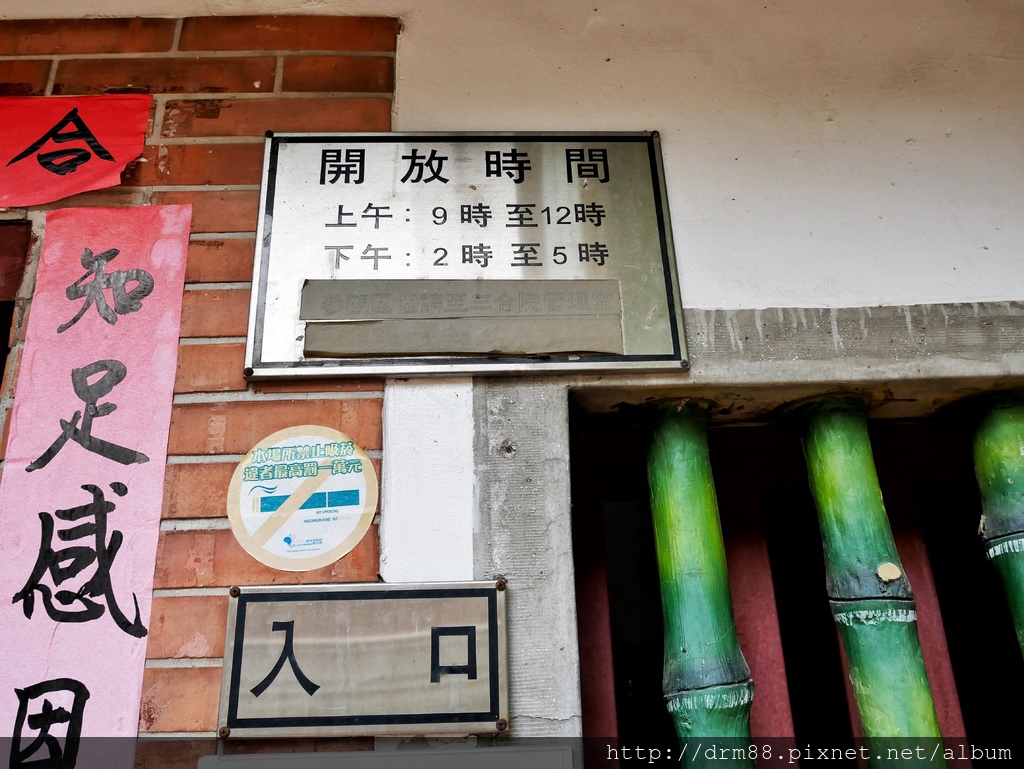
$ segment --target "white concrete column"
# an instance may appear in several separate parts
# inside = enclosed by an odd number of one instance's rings
[[[415,582],[473,580],[474,476],[474,426],[472,378],[388,381],[384,388],[382,482],[380,538],[380,573],[385,582]]]

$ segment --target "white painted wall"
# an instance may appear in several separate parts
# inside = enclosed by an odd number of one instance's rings
[[[523,0],[84,0],[37,0],[32,3],[1,1],[0,18],[275,13],[396,15],[403,20],[394,129],[404,131],[465,129],[658,130],[662,133],[684,301],[690,307],[847,306],[1024,298],[1024,145],[1024,5],[1014,0],[849,0],[843,3],[797,0]]]

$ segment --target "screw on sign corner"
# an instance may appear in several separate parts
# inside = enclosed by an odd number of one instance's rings
[[[226,739],[230,736],[231,732],[230,727],[224,726],[219,728],[218,733],[218,737],[221,739]]]
[[[234,598],[238,598],[241,594],[241,589],[237,586],[232,586],[229,590],[230,597]]]
[[[507,581],[503,578],[497,578],[495,585],[496,590],[500,592],[506,590],[507,586]]]
[[[496,721],[496,727],[497,731],[502,733],[508,731],[508,722],[506,718],[501,718]]]

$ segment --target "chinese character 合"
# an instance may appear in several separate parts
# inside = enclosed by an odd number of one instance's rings
[[[141,309],[143,299],[151,294],[154,288],[154,280],[150,273],[140,269],[120,270],[109,273],[104,272],[106,265],[120,253],[118,249],[109,249],[97,255],[85,247],[80,262],[87,272],[64,291],[67,299],[73,301],[84,298],[85,302],[77,314],[69,321],[58,327],[58,333],[62,333],[77,323],[92,304],[96,305],[97,312],[110,325],[116,324],[117,315],[126,315]],[[113,309],[108,304],[104,294],[106,290],[112,291]],[[126,291],[126,285],[131,282],[136,283],[132,289]],[[86,282],[91,277],[91,282]]]
[[[485,177],[501,176],[503,172],[516,184],[521,184],[525,179],[525,172],[532,169],[528,153],[513,149],[504,153],[497,151],[485,151]]]
[[[107,515],[116,509],[116,504],[106,500],[103,490],[90,483],[80,487],[92,495],[92,502],[72,508],[38,513],[42,531],[37,561],[25,585],[12,599],[12,603],[23,602],[23,614],[31,620],[35,606],[36,592],[40,595],[43,607],[53,621],[77,623],[94,620],[102,616],[106,607],[119,629],[136,638],[146,637],[147,630],[141,621],[137,597],[133,594],[135,617],[130,622],[119,607],[111,583],[110,570],[123,542],[123,533],[114,529],[107,540]],[[56,551],[53,546],[55,519],[77,523],[56,533],[58,539],[65,542],[92,538],[92,544],[71,546]],[[95,572],[74,590],[60,589],[63,584],[77,577],[86,569],[95,565]],[[115,482],[109,486],[119,497],[126,496],[128,489],[124,483]],[[48,574],[55,590],[43,583],[43,577]],[[77,522],[90,517],[92,521]]]
[[[12,741],[9,766],[13,769],[28,767],[32,769],[73,769],[76,765],[85,708],[90,692],[82,682],[69,678],[57,678],[14,690],[18,700],[18,707]],[[63,737],[51,733],[51,728],[64,724]],[[24,748],[22,742],[31,738]]]
[[[410,182],[415,183],[428,183],[437,180],[447,185],[449,180],[441,175],[445,161],[449,160],[447,156],[438,155],[436,150],[432,149],[428,157],[421,155],[417,149],[413,149],[409,155],[403,155],[401,159],[409,161],[409,168],[401,179],[402,183]],[[424,178],[425,171],[429,171],[430,175]]]
[[[325,149],[321,151],[320,185],[335,184],[340,177],[344,183],[362,184],[364,179],[365,149],[346,149],[343,156],[341,149]]]
[[[7,163],[7,167],[37,152],[49,141],[59,144],[75,141],[84,141],[96,156],[103,160],[114,162],[114,157],[100,143],[79,115],[77,106],[66,114],[63,118],[41,137]],[[37,162],[47,171],[62,176],[73,172],[92,158],[92,154],[86,149],[79,147],[56,150],[36,155]],[[69,126],[73,126],[74,130],[61,133]]]
[[[607,149],[566,149],[566,163],[567,181],[572,184],[574,175],[578,179],[596,179],[601,183],[609,182],[608,154]]]
[[[99,399],[108,395],[114,387],[122,381],[128,373],[125,365],[117,360],[108,359],[98,361],[81,368],[73,369],[71,375],[73,389],[85,406],[84,411],[75,411],[70,421],[60,419],[61,433],[44,453],[26,468],[27,473],[43,468],[51,461],[70,439],[87,450],[125,465],[149,462],[149,458],[145,454],[92,436],[91,431],[94,419],[108,415],[118,407],[113,403],[98,404]],[[103,376],[90,385],[89,377],[102,372]],[[81,427],[77,426],[81,419]]]

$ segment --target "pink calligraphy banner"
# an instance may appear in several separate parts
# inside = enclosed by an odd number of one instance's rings
[[[67,209],[49,212],[15,395],[0,492],[0,623],[7,640],[0,645],[0,737],[14,736],[12,758],[44,733],[65,737],[72,745],[80,737],[135,737],[137,732],[159,526],[191,210],[190,206],[162,206],[128,209]],[[47,758],[45,739],[34,759]]]
[[[152,97],[146,93],[84,97],[0,97],[0,207],[20,207],[49,203],[78,193],[118,185],[124,167],[142,153]]]

